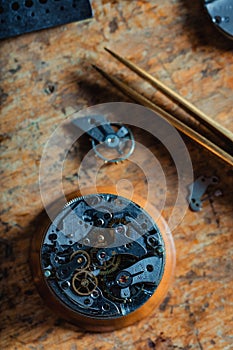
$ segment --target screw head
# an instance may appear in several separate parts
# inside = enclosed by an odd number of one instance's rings
[[[105,238],[103,235],[99,235],[98,238],[98,242],[104,242]]]
[[[156,249],[157,253],[161,255],[162,254],[164,253],[164,250],[162,246],[158,246]]]
[[[45,270],[44,272],[44,276],[47,278],[51,276],[51,271],[49,270]]]

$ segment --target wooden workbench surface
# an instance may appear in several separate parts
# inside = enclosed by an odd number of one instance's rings
[[[177,264],[174,282],[166,298],[159,309],[153,311],[151,316],[130,327],[110,333],[98,334],[83,332],[58,317],[44,305],[32,281],[29,263],[29,250],[30,240],[40,224],[35,220],[43,208],[38,182],[40,160],[44,146],[54,129],[73,112],[100,103],[129,100],[106,82],[90,65],[94,63],[119,76],[127,76],[128,81],[145,91],[156,100],[161,99],[159,95],[112,59],[103,51],[106,46],[129,58],[187,98],[205,112],[226,127],[232,130],[233,100],[233,43],[219,33],[207,22],[199,1],[161,0],[94,0],[94,19],[88,22],[71,24],[2,41],[0,47],[1,84],[0,88],[1,112],[2,175],[1,180],[2,197],[1,210],[1,264],[0,271],[1,327],[0,350],[21,349],[77,350],[88,349],[97,350],[117,349],[126,350],[201,349],[232,349],[232,269],[230,252],[232,248],[232,168],[184,137],[192,159],[195,179],[198,175],[218,176],[220,180],[218,186],[223,196],[211,197],[204,202],[202,212],[187,211],[183,220],[173,232],[177,253]],[[110,178],[116,181],[123,177],[131,181],[142,194],[146,186],[143,172],[133,163],[126,161],[121,164],[102,169],[97,177],[100,185],[108,184]],[[147,146],[160,160],[165,173],[171,200],[167,200],[164,215],[168,217],[174,203],[172,199],[173,185],[177,181],[175,168],[167,152],[150,137],[144,138],[142,130],[135,130],[136,139]],[[78,187],[77,168],[83,154],[81,144],[70,151],[63,175],[63,186],[66,194]],[[172,105],[162,99],[162,104],[173,109]],[[84,177],[88,186],[88,175]]]

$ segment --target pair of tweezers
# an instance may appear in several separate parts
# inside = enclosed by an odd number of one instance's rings
[[[93,67],[104,77],[124,93],[135,101],[155,111],[159,115],[173,125],[176,129],[180,131],[227,163],[233,166],[233,158],[232,154],[233,150],[233,133],[225,128],[201,111],[191,103],[160,81],[127,59],[108,49],[106,47],[105,50],[139,76],[151,84],[151,85],[159,90],[190,114],[190,119],[188,123],[185,123],[177,114],[176,116],[170,113],[161,107],[114,76],[110,75],[102,69],[93,64]]]

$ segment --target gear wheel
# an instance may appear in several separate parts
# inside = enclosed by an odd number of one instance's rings
[[[119,266],[121,261],[121,256],[119,255],[115,255],[117,256],[114,256],[109,260],[105,262],[104,263],[102,266],[99,266],[100,270],[100,275],[106,275],[110,274],[115,271],[117,270],[118,266]]]
[[[75,257],[77,261],[83,269],[87,269],[90,265],[90,261],[91,262],[89,254],[85,251],[83,250],[80,250],[73,252],[71,256],[70,255],[70,260],[71,260]]]
[[[90,251],[91,260],[100,271],[99,275],[106,275],[110,274],[115,271],[116,271],[121,262],[121,255],[115,255],[108,260],[104,262],[103,261],[103,265],[100,264],[97,258],[97,255],[98,249],[94,248]]]
[[[84,296],[89,295],[94,291],[98,284],[98,281],[96,277],[91,272],[84,270],[85,271],[80,271],[75,274],[72,279],[72,286],[75,292],[79,295],[80,295]]]
[[[114,218],[109,221],[109,225],[108,226],[112,228],[118,225],[123,224],[121,225],[126,225],[128,223],[126,219],[124,218]]]

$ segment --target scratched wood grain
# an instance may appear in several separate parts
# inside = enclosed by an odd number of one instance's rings
[[[232,286],[231,282],[232,264],[232,169],[184,137],[192,159],[195,176],[203,175],[220,177],[219,186],[223,194],[219,197],[210,197],[204,202],[202,211],[197,213],[187,211],[182,222],[173,232],[177,253],[177,265],[174,283],[161,306],[149,317],[130,327],[110,333],[98,334],[83,332],[59,318],[44,305],[33,284],[28,260],[30,240],[40,223],[36,220],[43,207],[41,200],[38,181],[40,161],[44,145],[56,127],[75,111],[100,103],[129,100],[113,88],[91,68],[91,64],[95,63],[122,78],[126,77],[130,83],[167,108],[174,110],[175,106],[110,58],[103,50],[104,46],[114,49],[150,72],[187,98],[226,127],[232,130],[233,100],[233,44],[222,36],[207,22],[199,1],[169,0],[141,0],[129,1],[93,0],[94,19],[85,23],[75,23],[2,41],[0,45],[1,88],[1,187],[2,191],[1,212],[1,261],[0,274],[1,322],[0,350],[22,349],[83,350],[135,349],[140,350],[159,349],[199,349],[232,350]],[[136,140],[150,149],[159,159],[166,174],[168,198],[163,214],[168,217],[174,203],[175,195],[173,185],[177,183],[176,170],[167,151],[149,135],[134,129]],[[134,164],[127,162],[100,169],[97,180],[100,185],[126,177],[142,195],[147,189],[143,172]],[[63,186],[66,193],[73,191],[80,183],[88,185],[88,176],[92,175],[92,168],[78,178],[77,169],[89,145],[77,144],[69,152],[63,169]],[[50,187],[51,201],[56,195]],[[55,162],[51,172],[57,171]]]

